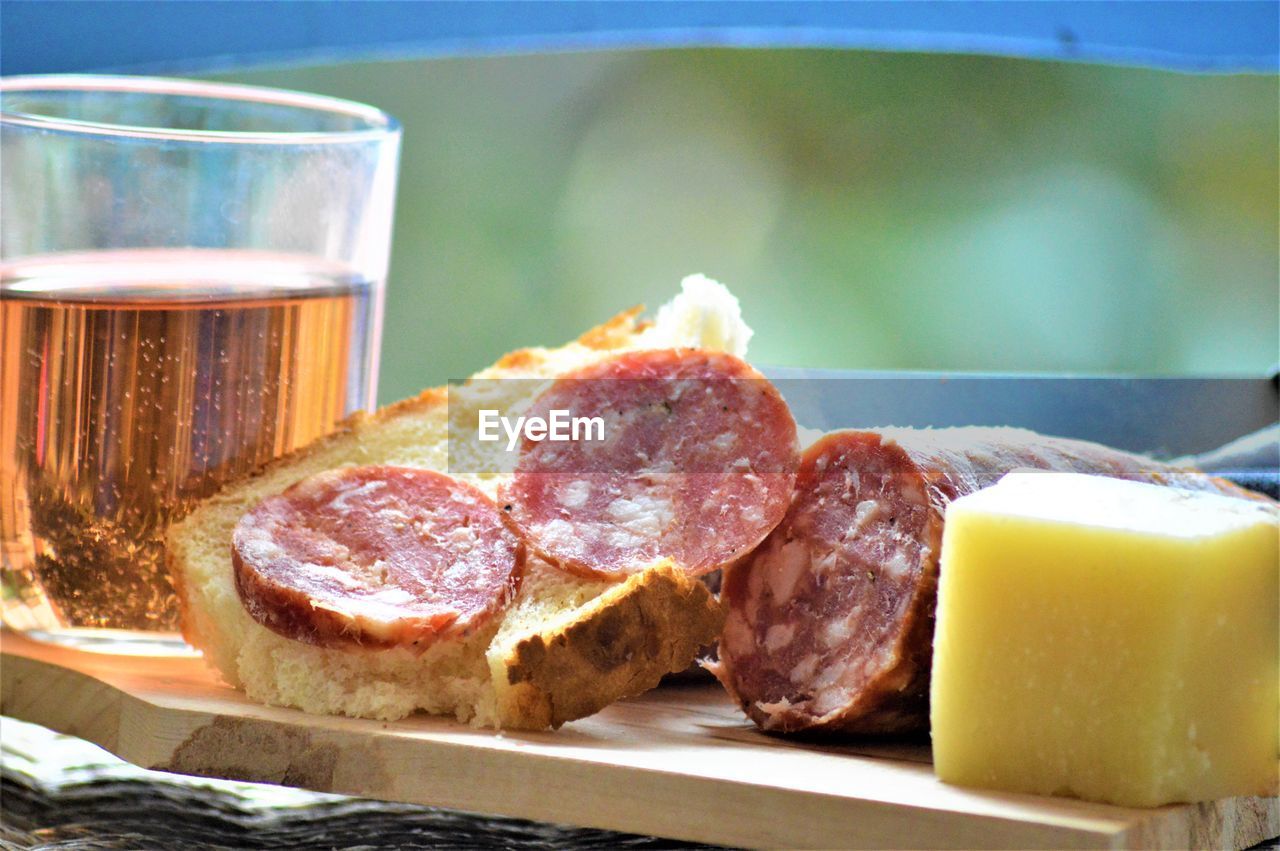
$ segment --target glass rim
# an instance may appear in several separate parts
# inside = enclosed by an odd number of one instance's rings
[[[97,74],[35,74],[0,77],[0,124],[12,124],[72,134],[201,143],[285,144],[349,143],[379,140],[398,135],[401,127],[394,117],[374,107],[341,98],[262,86],[165,77]],[[2,96],[13,92],[48,92],[93,92],[107,94],[142,94],[160,97],[190,97],[291,107],[299,110],[351,117],[366,125],[354,129],[281,131],[223,131],[136,125],[86,120],[7,109]]]

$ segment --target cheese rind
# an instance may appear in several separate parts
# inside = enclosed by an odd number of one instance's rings
[[[932,676],[931,719],[935,770],[945,782],[1043,794],[1062,794],[1123,805],[1142,806],[1276,792],[1280,705],[1280,529],[1274,505],[1089,476],[1052,473],[1013,473],[996,486],[952,502],[946,513]]]

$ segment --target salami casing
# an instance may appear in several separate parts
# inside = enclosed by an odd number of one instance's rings
[[[246,611],[259,623],[286,637],[321,646],[404,647],[423,649],[437,638],[469,633],[506,605],[519,585],[525,561],[525,545],[507,528],[495,504],[476,488],[435,471],[389,466],[347,467],[317,474],[258,504],[241,518],[233,533],[232,550],[236,586]]]
[[[499,493],[503,508],[536,553],[555,565],[586,577],[620,579],[666,556],[692,576],[701,576],[739,559],[754,549],[784,516],[794,483],[798,454],[797,429],[789,409],[776,388],[748,364],[733,355],[696,349],[628,351],[558,380],[536,400],[530,416],[546,416],[555,409],[602,421],[601,440],[525,442],[511,480]]]
[[[841,431],[823,436],[803,453],[792,504],[784,520],[751,557],[725,571],[722,595],[728,615],[713,671],[759,728],[782,733],[891,733],[926,730],[928,683],[944,509],[951,500],[992,484],[1015,467],[1088,473],[1242,496],[1247,493],[1221,480],[1092,443],[1042,436],[1022,429],[958,428],[933,430]]]

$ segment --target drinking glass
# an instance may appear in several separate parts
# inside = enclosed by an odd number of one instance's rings
[[[61,643],[123,645],[176,635],[181,612],[164,561],[165,528],[224,483],[330,431],[346,416],[374,404],[400,134],[396,120],[373,108],[332,98],[255,87],[144,77],[58,75],[0,78],[0,588],[4,626]]]

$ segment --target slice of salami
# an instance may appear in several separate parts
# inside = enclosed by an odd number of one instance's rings
[[[534,402],[529,415],[545,416],[556,410],[603,421],[601,440],[525,441],[513,475],[499,495],[505,511],[536,552],[551,563],[581,575],[617,579],[668,556],[691,575],[704,575],[740,558],[756,547],[785,514],[794,482],[798,453],[796,425],[779,391],[747,363],[731,355],[694,349],[637,351],[621,354],[558,380]]]
[[[827,435],[808,448],[801,459],[794,500],[786,518],[750,558],[725,571],[722,598],[728,612],[714,671],[756,725],[770,732],[883,733],[927,730],[927,698],[944,508],[953,499],[992,484],[1013,468],[1032,468],[1087,473],[1245,496],[1247,492],[1209,476],[1091,443],[1047,437],[1019,429],[959,428],[934,430],[843,431]]]
[[[258,504],[241,518],[233,534],[232,550],[236,585],[245,609],[256,621],[286,637],[321,646],[412,647],[422,649],[437,638],[469,633],[506,605],[519,585],[525,561],[525,545],[507,528],[495,504],[476,488],[435,471],[387,466],[365,466],[319,473]]]

